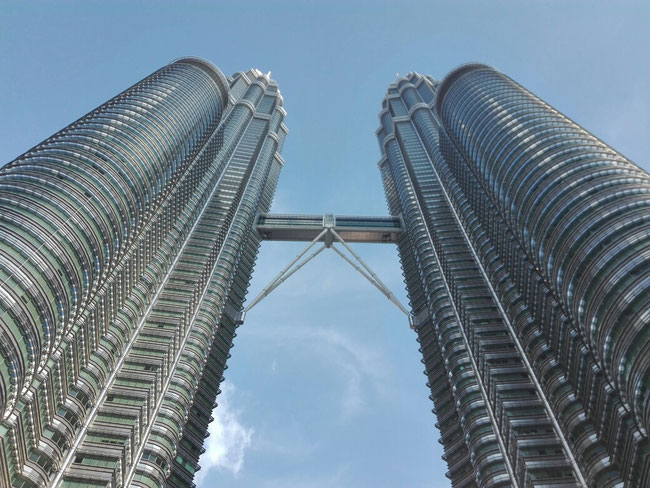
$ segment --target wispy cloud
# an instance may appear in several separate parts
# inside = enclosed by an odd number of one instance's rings
[[[341,396],[341,411],[344,419],[348,420],[362,411],[365,404],[368,389],[382,396],[389,394],[384,381],[387,375],[380,353],[333,329],[321,328],[305,330],[304,339],[316,345],[317,351],[339,370],[341,378],[344,382],[344,390]]]
[[[349,465],[344,465],[335,470],[333,473],[325,474],[317,474],[308,476],[302,475],[298,475],[278,477],[273,477],[267,478],[260,482],[259,486],[262,488],[317,488],[346,487],[353,486],[349,479],[349,473],[350,469]]]
[[[277,425],[262,425],[261,429],[255,432],[254,441],[250,449],[265,455],[280,459],[284,462],[290,462],[296,464],[302,463],[312,455],[320,446],[319,439],[315,438],[305,431],[303,427],[300,423],[294,421],[282,425],[281,429],[277,429]]]
[[[326,362],[331,372],[335,372],[343,391],[339,396],[340,411],[342,420],[349,420],[362,411],[371,395],[377,395],[384,399],[390,396],[390,373],[387,369],[382,352],[356,340],[351,336],[327,327],[306,327],[299,325],[275,325],[242,332],[264,335],[264,344],[277,350],[283,348],[289,348],[293,351],[299,351]]]
[[[205,443],[206,452],[200,458],[201,470],[197,473],[196,481],[199,485],[213,469],[229,472],[236,477],[243,468],[246,451],[250,447],[254,431],[253,427],[247,427],[242,423],[240,410],[234,408],[231,402],[236,389],[231,383],[224,381],[220,387],[222,392],[218,397],[219,406],[213,412],[214,420],[209,427],[210,434]]]

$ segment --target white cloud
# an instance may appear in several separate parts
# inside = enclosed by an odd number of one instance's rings
[[[275,324],[272,327],[268,325],[254,331],[248,330],[242,333],[252,333],[264,337],[263,344],[276,350],[280,348],[288,348],[294,351],[300,351],[313,357],[318,357],[323,363],[328,365],[330,372],[335,372],[342,389],[339,406],[342,420],[349,420],[361,413],[368,402],[370,394],[374,394],[385,400],[390,396],[390,387],[391,375],[385,364],[384,352],[363,342],[355,341],[352,336],[330,328],[314,326]],[[275,371],[272,363],[271,370]]]
[[[241,419],[241,411],[232,406],[232,397],[236,389],[231,383],[224,381],[220,387],[222,391],[218,398],[218,406],[213,412],[214,420],[209,427],[210,434],[205,443],[206,452],[200,457],[201,470],[197,473],[195,481],[199,486],[212,469],[229,472],[236,477],[243,468],[246,451],[251,445],[254,429],[243,425]]]
[[[316,438],[309,432],[297,421],[282,423],[280,430],[277,425],[264,425],[260,431],[255,433],[255,442],[250,448],[266,456],[271,456],[279,458],[286,462],[300,464],[313,455],[320,446],[320,440]]]
[[[337,468],[334,472],[325,475],[317,474],[306,476],[302,474],[267,478],[258,485],[261,488],[320,488],[343,487],[354,486],[349,479],[350,466],[346,464]]]
[[[351,338],[331,329],[317,328],[306,331],[306,342],[312,342],[316,350],[333,366],[340,372],[340,377],[344,384],[344,390],[341,396],[341,411],[343,419],[348,420],[361,412],[365,403],[365,393],[364,385],[370,386],[381,392],[382,385],[375,374],[376,368],[382,370],[380,358],[366,347],[354,343]]]

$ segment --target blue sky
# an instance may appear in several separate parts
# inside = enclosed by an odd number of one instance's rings
[[[6,162],[159,67],[182,55],[203,56],[228,74],[253,67],[272,72],[284,96],[289,132],[283,153],[286,162],[272,209],[277,212],[386,214],[386,206],[376,164],[380,155],[374,135],[381,99],[394,76],[414,70],[441,78],[456,65],[476,60],[494,65],[646,169],[650,169],[650,139],[650,8],[646,2],[551,1],[429,2],[366,1],[218,2],[3,2],[0,6],[0,162]],[[448,487],[414,333],[394,307],[333,253],[327,251],[293,277],[249,313],[246,324],[239,329],[200,475],[200,487]],[[254,296],[300,250],[300,244],[263,243],[249,296]],[[406,302],[396,249],[390,246],[368,245],[355,247],[397,295]]]

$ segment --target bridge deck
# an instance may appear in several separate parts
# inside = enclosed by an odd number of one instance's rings
[[[402,231],[402,223],[400,217],[386,216],[345,216],[329,214],[321,215],[281,214],[261,214],[257,219],[256,228],[264,240],[283,241],[300,241],[309,242],[315,239],[324,229],[331,228],[347,242],[382,243],[396,243]],[[331,244],[332,235],[328,232],[322,237],[326,244]]]

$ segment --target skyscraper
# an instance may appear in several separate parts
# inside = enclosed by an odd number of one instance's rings
[[[398,244],[419,341],[452,485],[456,487],[533,486],[650,487],[650,458],[648,448],[650,361],[650,175],[500,72],[485,65],[471,64],[456,68],[440,82],[413,72],[391,84],[384,100],[377,134],[382,154],[379,164],[391,213],[403,216],[405,230]]]
[[[215,67],[198,58],[183,58],[165,66],[32,149],[0,170],[0,312],[1,352],[0,410],[0,486],[28,487],[45,486],[190,486],[215,400],[260,239],[253,229],[255,214],[268,210],[283,161],[279,155],[286,132],[281,98],[276,83],[256,69],[227,78]]]
[[[198,58],[182,58],[165,66],[0,169],[0,487],[191,487],[243,304],[260,240],[301,240],[311,242],[248,306],[247,310],[325,248],[332,248],[408,315],[407,311],[346,242],[398,243],[412,309],[409,324],[416,330],[453,487],[650,487],[650,461],[647,430],[650,419],[650,212],[650,175],[498,71],[481,64],[460,66],[441,81],[412,72],[389,86],[377,133],[382,154],[379,164],[392,217],[267,215],[283,162],[279,154],[286,134],[281,96],[270,76],[255,69],[226,78],[215,66]],[[320,240],[323,246],[299,263],[299,259]],[[334,245],[349,249],[359,266]]]

